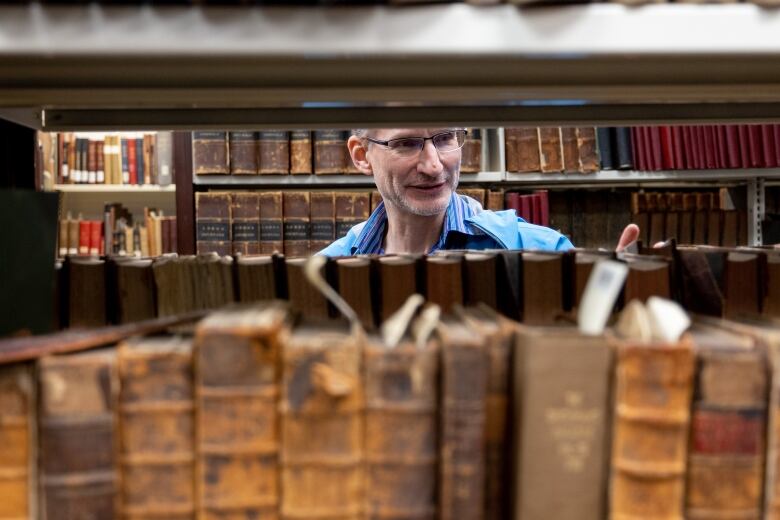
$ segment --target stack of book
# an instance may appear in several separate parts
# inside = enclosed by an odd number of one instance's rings
[[[592,173],[601,169],[595,127],[521,127],[521,128],[505,128],[505,142],[506,170],[510,172],[531,173],[537,172],[546,173]]]

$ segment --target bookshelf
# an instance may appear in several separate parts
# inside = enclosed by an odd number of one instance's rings
[[[161,186],[157,185],[122,185],[100,184],[54,184],[53,190],[68,193],[99,193],[103,194],[122,193],[134,194],[141,193],[174,193],[176,189],[174,185]]]

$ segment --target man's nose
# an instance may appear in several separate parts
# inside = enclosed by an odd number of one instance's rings
[[[426,140],[420,154],[418,162],[418,171],[432,175],[439,175],[443,170],[443,165],[439,156],[439,154],[432,141]]]

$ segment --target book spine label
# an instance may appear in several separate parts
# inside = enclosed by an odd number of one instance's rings
[[[230,226],[228,223],[210,222],[198,222],[196,228],[196,240],[199,242],[219,242],[230,241]]]

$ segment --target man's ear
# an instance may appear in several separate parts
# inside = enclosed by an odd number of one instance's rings
[[[347,141],[347,146],[352,160],[356,168],[365,175],[373,175],[373,170],[371,165],[367,158],[367,146],[364,146],[364,140],[352,134]]]

